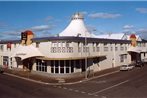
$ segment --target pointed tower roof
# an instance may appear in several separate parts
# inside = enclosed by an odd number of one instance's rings
[[[86,27],[84,23],[84,18],[82,14],[80,13],[76,13],[72,16],[70,24],[64,29],[66,30],[63,30],[60,34],[59,32],[59,36],[74,36],[77,37],[75,36],[86,37],[84,36],[88,37],[91,37],[91,35],[87,28]]]

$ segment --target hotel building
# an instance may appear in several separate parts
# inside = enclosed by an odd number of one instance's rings
[[[147,42],[143,40],[137,40],[136,36],[133,34],[130,36],[131,40],[123,39],[98,38],[98,37],[90,33],[86,27],[84,23],[84,19],[83,16],[79,13],[77,13],[72,16],[70,24],[57,36],[55,37],[51,37],[33,38],[34,33],[30,31],[26,31],[21,34],[21,40],[14,40],[0,41],[0,65],[7,67],[10,69],[16,69],[29,70],[29,71],[41,74],[50,76],[51,77],[69,77],[81,75],[87,73],[87,75],[92,74],[99,71],[115,67],[117,67],[123,64],[127,64],[141,60],[147,58]],[[125,38],[124,35],[123,38]]]

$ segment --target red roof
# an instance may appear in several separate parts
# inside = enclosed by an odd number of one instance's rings
[[[131,34],[130,37],[131,38],[135,38],[136,40],[136,35],[135,34]]]
[[[27,35],[34,35],[32,31],[28,30],[27,30],[23,33],[27,33]]]

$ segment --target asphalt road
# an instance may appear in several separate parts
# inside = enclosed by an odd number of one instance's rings
[[[77,84],[67,85],[52,85],[40,84],[21,79],[18,78],[0,74],[0,98],[147,98],[147,66],[142,67],[144,68],[136,68],[130,71],[128,71],[118,72],[101,77],[98,77],[91,80],[82,82]]]

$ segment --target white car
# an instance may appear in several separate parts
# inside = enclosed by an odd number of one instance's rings
[[[120,68],[121,71],[126,71],[131,70],[135,67],[134,66],[133,64],[128,64],[130,65],[122,65]]]

